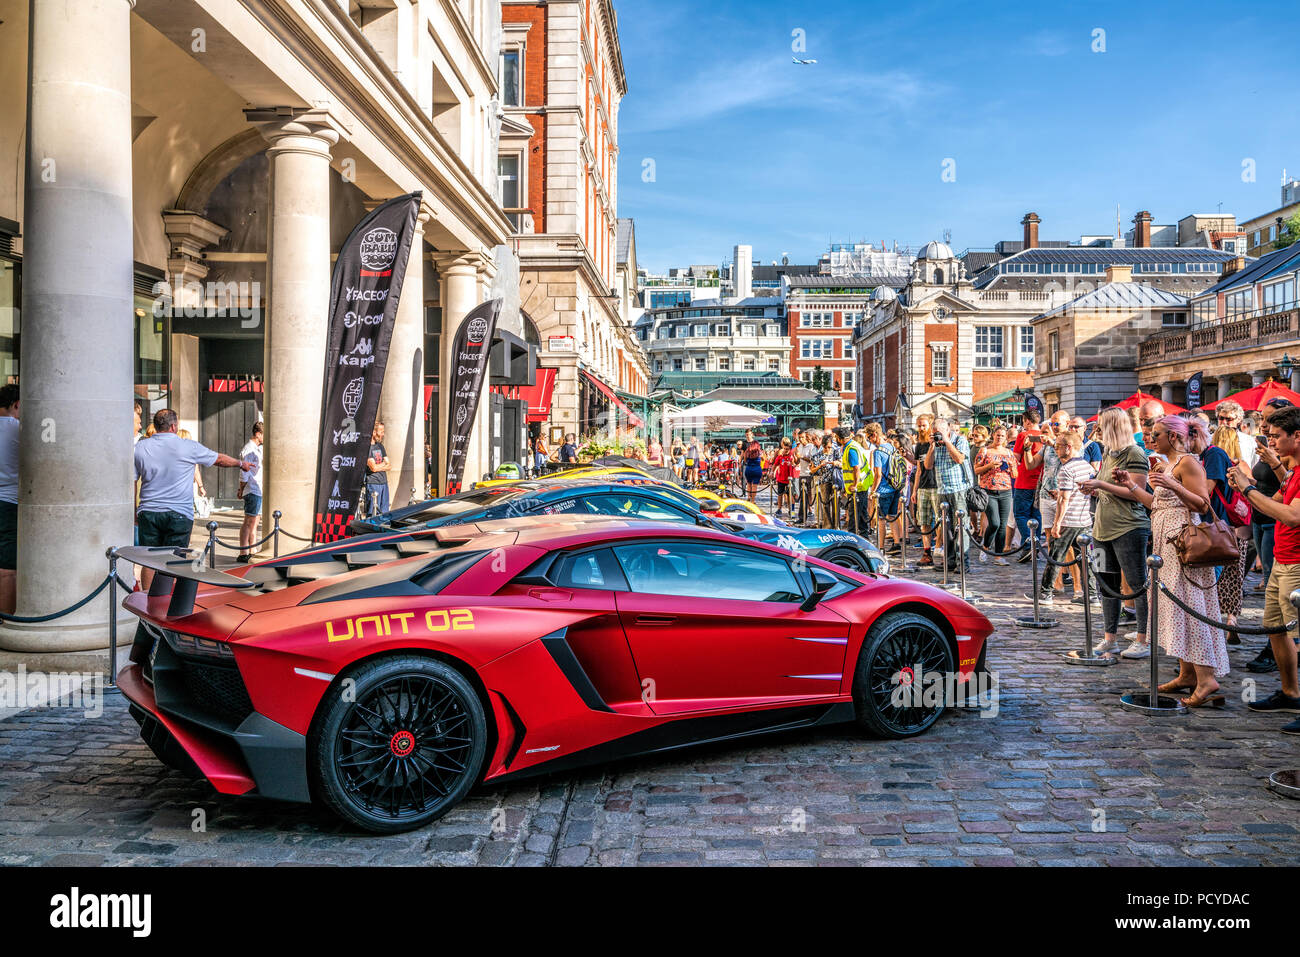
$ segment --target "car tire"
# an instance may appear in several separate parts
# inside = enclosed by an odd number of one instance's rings
[[[871,573],[870,562],[856,550],[841,545],[816,556],[825,561],[845,567],[851,570],[863,573]]]
[[[876,736],[898,739],[916,736],[928,730],[946,709],[943,691],[947,676],[955,674],[955,658],[951,644],[940,628],[927,618],[914,613],[896,612],[882,615],[870,628],[859,655],[853,682],[853,696],[858,724]],[[934,694],[935,685],[921,676],[938,675],[938,695]]]
[[[446,813],[476,785],[487,750],[488,728],[483,706],[473,686],[460,672],[440,660],[415,655],[386,656],[357,665],[331,686],[317,711],[308,743],[309,767],[315,792],[335,813],[353,825],[375,833],[396,833],[424,826]]]

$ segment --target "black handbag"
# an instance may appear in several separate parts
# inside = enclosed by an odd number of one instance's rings
[[[970,464],[970,456],[969,451],[963,462],[963,466],[969,485],[966,495],[966,502],[968,514],[983,514],[987,508],[989,501],[989,494],[987,490],[979,486],[975,481],[973,471]]]

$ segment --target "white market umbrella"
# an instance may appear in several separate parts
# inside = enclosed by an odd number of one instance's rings
[[[707,425],[712,427],[721,422],[723,428],[748,428],[762,425],[771,418],[769,414],[759,410],[720,400],[714,400],[694,407],[669,414],[665,417],[673,428],[701,428]]]

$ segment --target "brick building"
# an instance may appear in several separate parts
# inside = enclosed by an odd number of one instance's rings
[[[614,10],[611,0],[553,0],[544,4],[506,0],[502,4],[502,133],[498,156],[504,207],[517,228],[512,241],[520,258],[520,305],[526,324],[540,342],[539,365],[556,370],[548,424],[581,434],[612,424],[635,424],[620,396],[645,395],[648,366],[630,331],[634,296],[619,293],[617,178],[619,105],[627,89]]]

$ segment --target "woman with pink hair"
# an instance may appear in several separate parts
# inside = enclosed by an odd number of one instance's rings
[[[1159,580],[1179,601],[1208,618],[1218,620],[1220,613],[1213,568],[1183,566],[1174,541],[1193,516],[1210,512],[1211,487],[1198,455],[1190,450],[1208,444],[1209,436],[1204,422],[1167,415],[1152,426],[1152,467],[1147,481],[1153,492],[1146,492],[1128,474],[1117,475],[1117,481],[1129,489],[1143,505],[1151,509],[1153,549],[1164,560]],[[1171,602],[1163,605],[1159,623],[1159,647],[1180,660],[1179,676],[1158,688],[1165,693],[1192,689],[1193,694],[1180,700],[1185,707],[1222,706],[1224,699],[1217,680],[1230,672],[1225,632],[1202,623]]]

